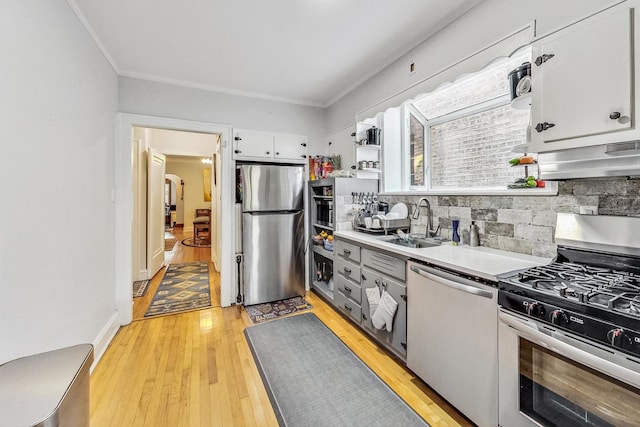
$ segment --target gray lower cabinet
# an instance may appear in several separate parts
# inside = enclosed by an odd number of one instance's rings
[[[406,285],[395,280],[383,276],[376,272],[362,267],[362,326],[388,347],[391,347],[394,352],[406,359],[407,349],[407,330],[406,326],[407,312],[407,305],[406,300],[407,296]],[[394,318],[391,333],[385,329],[379,330],[374,327],[372,322],[370,309],[366,294],[366,288],[377,287],[380,293],[385,289],[398,304]]]
[[[354,301],[348,298],[343,294],[337,291],[335,301],[338,308],[347,315],[352,318],[353,321],[359,324],[362,315],[361,306]]]
[[[353,258],[345,257],[339,251],[334,264],[334,275],[335,285],[337,290],[335,299],[336,307],[352,318],[355,322],[360,323],[361,319],[361,288],[360,284],[361,276],[361,272],[360,265],[353,262]],[[352,248],[355,255],[357,252],[357,258],[359,261],[360,247]],[[336,247],[340,248],[344,245],[337,244]]]
[[[407,295],[405,281],[406,273],[405,269],[406,261],[382,252],[378,252],[368,247],[364,248],[353,242],[336,238],[334,249],[334,275],[336,290],[334,303],[337,308],[381,344],[402,359],[406,359],[406,343]],[[385,289],[398,304],[393,320],[392,328],[390,332],[385,329],[379,330],[374,327],[371,318],[372,314],[365,289],[375,287],[381,294]]]

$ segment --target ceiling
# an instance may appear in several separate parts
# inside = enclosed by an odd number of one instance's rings
[[[67,0],[118,73],[122,75],[161,82],[299,104],[326,107],[415,47],[482,0],[194,0],[188,1],[158,0]]]

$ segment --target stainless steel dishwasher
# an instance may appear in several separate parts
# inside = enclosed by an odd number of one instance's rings
[[[498,358],[497,335],[497,288],[493,282],[465,277],[454,272],[415,262],[408,261],[407,298],[407,366],[430,386],[476,424],[482,426],[498,426]]]

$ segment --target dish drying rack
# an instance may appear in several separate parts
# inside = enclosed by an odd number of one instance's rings
[[[410,229],[411,224],[411,220],[409,218],[399,219],[384,219],[380,218],[381,227],[377,228],[367,228],[364,223],[364,218],[357,218],[354,222],[354,230],[374,234],[382,234],[386,235],[395,233],[399,229],[403,231],[408,233]]]

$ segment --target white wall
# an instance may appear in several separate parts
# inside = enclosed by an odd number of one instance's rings
[[[355,114],[421,81],[446,67],[495,42],[536,20],[537,35],[546,33],[610,4],[611,0],[565,0],[561,1],[549,0],[484,0],[466,14],[361,85],[332,105],[327,111],[327,135],[343,128],[354,121]],[[408,68],[411,61],[415,63],[415,74],[409,74]]]
[[[114,161],[115,114],[117,110],[117,77],[64,0],[6,0],[3,4],[0,20],[0,82],[2,129],[0,171],[2,210],[2,243],[0,253],[0,363],[22,356],[81,343],[104,344],[116,330],[112,322],[115,317],[114,205],[111,198],[115,184]]]
[[[210,159],[215,149],[218,136],[204,133],[188,132],[160,129],[147,129],[147,133],[149,145],[161,153],[168,155],[184,155],[209,157]]]
[[[309,154],[324,153],[324,140],[326,133],[324,109],[244,97],[196,89],[175,86],[125,77],[119,77],[119,111],[129,113],[199,121],[210,123],[229,125],[236,128],[304,135],[309,137]]]

